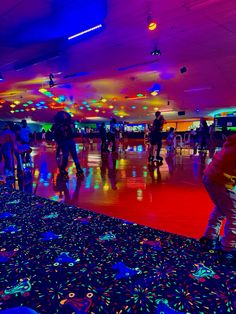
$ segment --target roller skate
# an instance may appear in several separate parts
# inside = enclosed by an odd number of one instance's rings
[[[83,178],[84,177],[84,173],[82,168],[79,166],[77,169],[77,170],[76,174],[77,178]]]
[[[69,178],[68,172],[65,170],[60,170],[60,177],[64,180],[68,180]]]
[[[148,159],[148,163],[151,164],[154,162],[154,156],[150,155],[149,155]]]
[[[156,159],[155,157],[154,162],[158,165],[156,166],[161,166],[163,163],[163,157],[162,157],[158,155],[157,157],[156,155]]]

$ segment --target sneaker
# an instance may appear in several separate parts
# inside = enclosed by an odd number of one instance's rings
[[[220,245],[219,239],[218,237],[215,239],[209,239],[203,236],[204,237],[201,237],[199,241],[200,241],[201,247],[203,251],[206,251],[215,250],[219,249]]]
[[[236,250],[232,251],[226,251],[221,249],[219,253],[220,257],[220,262],[225,265],[228,266],[230,266],[234,268],[235,270],[236,268]]]

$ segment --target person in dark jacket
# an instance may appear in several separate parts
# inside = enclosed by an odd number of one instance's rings
[[[153,120],[153,125],[150,134],[150,143],[151,145],[149,151],[149,159],[148,157],[149,162],[157,160],[160,161],[164,160],[163,159],[160,155],[160,153],[162,146],[162,132],[163,126],[165,122],[164,117],[162,116],[160,111],[157,111],[155,114],[156,117],[154,121]],[[157,146],[156,157],[154,155],[154,151],[156,146]]]
[[[71,117],[67,112],[61,111],[62,112],[58,112],[54,119],[55,123],[53,127],[53,128],[55,139],[59,147],[61,148],[63,156],[61,165],[60,166],[60,173],[65,176],[68,175],[66,168],[68,163],[69,153],[70,153],[75,164],[78,176],[82,176],[83,175],[83,171],[80,165],[78,157],[76,150],[76,147],[74,139],[74,126]]]

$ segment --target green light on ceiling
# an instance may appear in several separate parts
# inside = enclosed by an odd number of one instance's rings
[[[23,104],[24,107],[28,107],[28,104],[24,103],[26,104]]]
[[[146,110],[149,108],[147,106],[143,106],[143,109]]]
[[[93,100],[90,102],[95,103],[97,102],[97,100]]]
[[[136,95],[138,96],[136,97],[143,97],[144,95],[140,93]]]

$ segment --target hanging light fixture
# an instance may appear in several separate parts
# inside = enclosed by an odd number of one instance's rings
[[[157,26],[157,24],[155,20],[153,19],[151,15],[150,14],[147,18],[148,28],[151,32],[152,31],[156,30]]]

